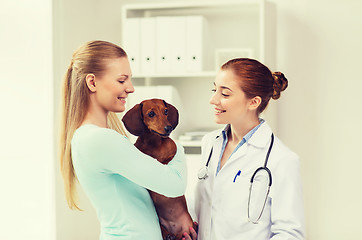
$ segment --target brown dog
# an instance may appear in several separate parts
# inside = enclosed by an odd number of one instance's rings
[[[177,148],[175,143],[169,136],[172,131],[178,124],[178,110],[173,106],[160,99],[151,99],[143,101],[135,106],[126,113],[122,120],[127,130],[132,134],[138,136],[135,146],[144,153],[156,159],[163,164],[168,164],[172,159],[176,152]],[[183,232],[189,232],[189,228],[193,226],[196,231],[197,227],[193,222],[187,208],[186,201],[184,196],[173,198],[169,198],[154,192],[149,191],[151,197],[153,201],[159,218],[163,240],[177,240],[182,239]]]

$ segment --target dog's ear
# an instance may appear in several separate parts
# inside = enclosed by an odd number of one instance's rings
[[[171,125],[172,125],[173,129],[175,129],[178,124],[179,119],[179,115],[178,111],[174,106],[170,104],[165,102],[168,109],[168,116],[167,118]]]
[[[126,113],[122,119],[123,123],[127,130],[132,134],[136,136],[138,136],[142,135],[145,130],[145,126],[143,121],[142,112],[142,105],[140,104],[136,104],[135,106]]]

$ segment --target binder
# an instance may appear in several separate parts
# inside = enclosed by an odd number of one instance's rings
[[[140,49],[141,53],[141,70],[142,74],[154,74],[156,71],[156,18],[141,18],[140,21],[140,41],[141,45]]]
[[[205,39],[204,40],[205,34],[205,19],[201,16],[186,16],[186,27],[187,31],[186,40],[186,72],[201,72],[204,70],[203,67],[204,60],[203,58]]]
[[[123,46],[128,56],[128,57],[133,75],[137,74],[136,75],[140,73],[140,63],[141,59],[140,52],[140,19],[138,18],[129,18],[125,20],[127,22],[123,25],[125,28],[123,32],[124,32],[124,42]]]
[[[174,73],[184,73],[186,70],[186,17],[181,16],[179,17],[173,17],[169,19],[169,22],[171,27],[169,35],[170,35],[171,53],[171,71]]]
[[[171,71],[171,47],[172,41],[170,35],[171,28],[170,19],[171,17],[157,17],[156,20],[156,72],[159,73],[170,73]]]

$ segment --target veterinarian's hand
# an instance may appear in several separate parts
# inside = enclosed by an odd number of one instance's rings
[[[181,239],[183,240],[197,240],[197,233],[194,228],[190,227],[190,232],[191,236],[186,232],[182,235],[185,236]],[[197,223],[195,221],[195,223],[197,227]]]

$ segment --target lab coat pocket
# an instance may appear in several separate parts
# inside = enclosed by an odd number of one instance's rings
[[[236,172],[236,175],[229,179],[227,183],[224,184],[222,193],[223,205],[222,203],[223,208],[222,213],[226,218],[237,220],[247,220],[247,205],[248,197],[250,182],[250,178],[246,175],[241,174]]]
[[[251,177],[254,171],[239,171],[234,175],[230,176],[227,182],[225,182],[222,188],[222,193],[221,195],[223,208],[222,213],[225,217],[243,222],[248,220],[248,209],[250,190],[251,183],[250,181]],[[260,213],[265,202],[264,210],[260,220],[269,221],[270,217],[270,210],[271,200],[269,196],[266,200],[264,196],[263,199],[251,199],[251,205],[259,207],[260,204],[261,208],[256,210]],[[256,181],[253,186],[258,184]],[[254,190],[257,188],[253,188]]]

